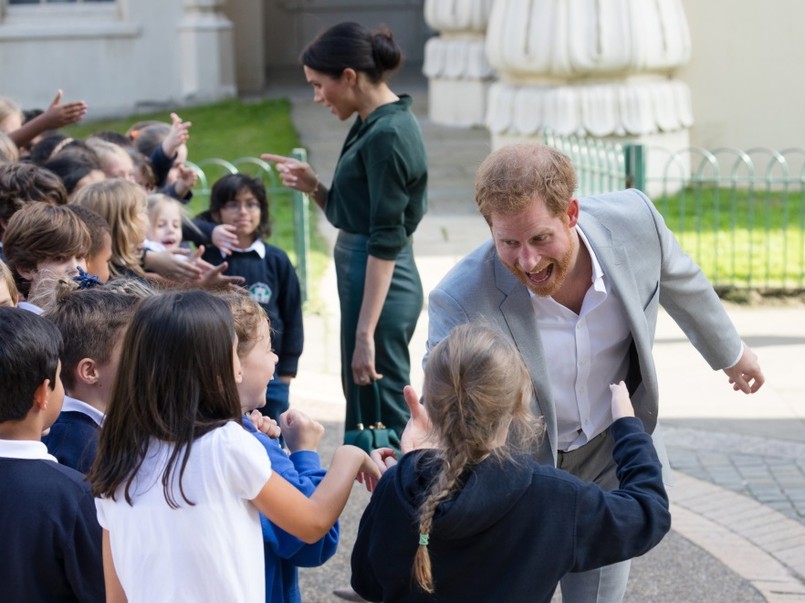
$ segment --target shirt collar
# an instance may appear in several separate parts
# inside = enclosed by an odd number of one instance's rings
[[[266,248],[264,243],[259,237],[247,248],[243,248],[232,247],[231,250],[232,252],[243,253],[255,252],[261,259],[265,259],[266,252]],[[227,257],[221,252],[221,257],[225,259]]]
[[[586,236],[580,227],[577,224],[576,228],[580,241],[584,244],[588,251],[591,259],[592,269],[592,282],[596,289],[603,287],[603,271],[593,248],[590,244]]]
[[[62,408],[62,412],[68,411],[75,412],[79,412],[86,415],[92,419],[98,426],[102,426],[105,415],[104,413],[92,406],[82,401],[69,396],[65,396]]]
[[[8,440],[0,439],[0,458],[8,458],[24,460],[45,460],[58,462],[56,458],[48,453],[47,448],[41,441],[27,440]]]

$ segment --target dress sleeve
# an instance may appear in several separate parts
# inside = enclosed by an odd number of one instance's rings
[[[235,423],[231,423],[221,429],[226,429],[225,438],[226,445],[222,447],[223,462],[232,492],[248,500],[256,498],[272,474],[271,461],[260,443],[257,439]]]
[[[404,145],[399,134],[392,128],[378,133],[366,147],[365,153],[370,209],[370,227],[368,249],[369,254],[382,259],[393,260],[406,244],[407,238],[404,221],[405,211],[410,201],[408,163],[402,153]]]

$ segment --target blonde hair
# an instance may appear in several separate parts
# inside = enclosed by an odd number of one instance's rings
[[[199,230],[188,217],[187,212],[183,204],[176,199],[162,193],[150,193],[147,197],[147,209],[149,224],[149,230],[155,229],[156,225],[161,209],[167,206],[172,206],[178,209],[180,218],[183,226],[187,225],[195,230]]]
[[[146,194],[141,187],[129,181],[121,179],[109,179],[88,185],[79,190],[73,202],[93,210],[104,218],[111,228],[112,246],[112,254],[110,262],[110,271],[113,276],[120,276],[129,271],[141,276],[145,275],[140,266],[140,258],[137,253],[137,247],[141,242],[140,237],[143,233],[137,231],[136,223],[146,206]]]
[[[87,146],[94,151],[98,158],[102,170],[107,177],[115,177],[110,175],[110,161],[115,158],[120,158],[133,164],[133,161],[127,151],[119,145],[96,137],[91,137],[85,140]]]
[[[237,355],[242,358],[249,354],[258,341],[256,337],[261,323],[267,320],[270,330],[270,319],[262,306],[243,293],[231,292],[219,294],[228,304],[233,317],[236,334],[238,338]]]
[[[23,120],[23,113],[19,105],[11,99],[7,97],[0,96],[0,123],[3,123],[10,115],[18,115],[21,121]]]
[[[490,154],[481,164],[476,174],[475,185],[476,202],[480,212],[490,225],[492,213],[511,215],[530,207],[536,199],[543,202],[552,215],[560,216],[565,213],[576,188],[576,174],[570,159],[558,150],[548,146],[532,143],[521,143],[503,147]]]
[[[15,306],[19,303],[19,294],[12,271],[3,261],[0,261],[0,280],[5,282],[9,292],[12,301]]]
[[[0,162],[11,163],[17,162],[19,159],[19,149],[12,139],[4,132],[0,131]]]
[[[456,326],[432,351],[424,369],[424,400],[432,426],[440,443],[434,459],[439,468],[419,508],[420,545],[415,555],[413,574],[418,585],[426,592],[434,593],[434,586],[427,542],[437,507],[461,487],[461,477],[467,469],[492,456],[501,461],[512,458],[512,452],[531,450],[542,434],[542,422],[529,410],[534,387],[527,369],[515,345],[499,331],[476,322]],[[499,438],[508,429],[507,442],[503,446]]]

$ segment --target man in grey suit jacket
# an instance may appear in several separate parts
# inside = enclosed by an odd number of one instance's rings
[[[531,143],[499,148],[482,163],[476,178],[476,200],[493,236],[458,263],[429,295],[428,352],[457,324],[482,320],[511,336],[530,370],[535,391],[534,410],[544,417],[547,436],[536,452],[537,457],[611,490],[618,486],[608,429],[613,421],[607,407],[609,384],[625,379],[637,414],[648,432],[657,435],[658,386],[652,351],[659,304],[665,308],[713,369],[723,369],[736,390],[752,394],[764,383],[756,355],[741,340],[708,280],[684,251],[649,199],[636,189],[577,200],[573,195],[577,179],[569,159],[554,149]],[[629,562],[581,574],[569,574],[561,583],[564,603],[621,601],[628,581]]]

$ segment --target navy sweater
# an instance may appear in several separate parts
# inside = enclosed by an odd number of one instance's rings
[[[272,338],[272,348],[279,358],[275,375],[296,377],[299,358],[303,350],[304,338],[302,314],[302,305],[300,284],[294,268],[286,252],[275,246],[265,243],[265,257],[261,258],[256,251],[241,252],[235,251],[225,258],[215,246],[207,247],[202,259],[216,266],[226,261],[229,267],[222,274],[244,277],[246,288],[251,299],[261,304],[268,314],[271,322]]]
[[[88,473],[97,454],[97,448],[100,428],[92,418],[81,412],[75,411],[62,411],[47,436],[43,436],[42,440],[48,448],[48,452],[57,458],[60,464],[70,467],[84,474]]]
[[[2,538],[0,545],[0,601],[8,602],[67,603],[102,603],[105,599],[101,550],[101,529],[97,521],[94,499],[83,475],[51,460],[0,458],[0,531]]]
[[[438,506],[433,522],[429,546],[436,595],[430,595],[415,587],[412,577],[413,560],[418,546],[418,508],[440,462],[431,462],[433,451],[413,451],[383,475],[363,515],[352,554],[352,587],[368,601],[462,603],[469,601],[548,603],[560,579],[568,572],[585,571],[642,555],[658,543],[670,528],[671,520],[659,462],[650,436],[645,433],[639,418],[621,418],[611,426],[615,442],[613,451],[621,488],[608,492],[554,467],[539,464],[526,454],[510,461],[485,460],[462,475],[463,488]]]

